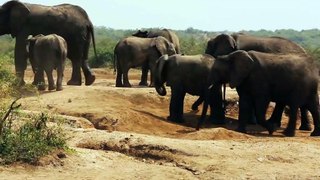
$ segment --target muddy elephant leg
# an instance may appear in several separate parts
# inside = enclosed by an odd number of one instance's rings
[[[213,124],[219,124],[217,125],[224,124],[225,124],[225,114],[223,106],[222,95],[222,88],[221,84],[220,86],[216,85],[218,86],[213,86],[209,93],[207,94],[211,110],[210,119]]]
[[[258,124],[259,124],[268,130],[269,134],[272,134],[274,132],[273,123],[266,121],[266,113],[268,106],[270,102],[269,100],[262,96],[260,97],[255,99],[254,101],[254,105],[255,115],[257,119]]]
[[[150,61],[149,63],[150,73],[150,83],[149,87],[154,87],[155,78],[156,64],[154,61]]]
[[[282,114],[284,110],[285,106],[285,104],[280,103],[276,103],[274,110],[270,118],[269,117],[269,122],[274,124],[278,127],[282,126],[281,125],[281,122]]]
[[[199,97],[192,105],[192,107],[191,107],[193,111],[197,111],[198,109],[198,107],[204,100],[203,96],[199,96]]]
[[[312,116],[313,120],[314,128],[313,133],[312,131],[311,136],[320,136],[320,111],[319,98],[318,94],[316,94],[309,103],[307,107],[307,108],[310,112]]]
[[[171,85],[171,91],[170,108],[169,106],[170,113],[169,117],[167,119],[171,121],[179,123],[183,123],[184,122],[183,115],[183,104],[185,93],[181,87],[182,86],[176,86],[172,87]]]
[[[308,118],[307,109],[304,107],[300,107],[301,119],[301,124],[299,128],[299,130],[302,130],[311,131],[312,129],[310,122],[310,120]]]
[[[51,69],[47,69],[45,70],[48,80],[48,90],[51,91],[55,89],[56,89],[55,83],[53,77],[52,72],[54,71]]]
[[[123,73],[121,69],[119,67],[117,70],[116,83],[116,87],[123,87],[122,79]]]
[[[123,87],[131,87],[131,84],[129,83],[128,76],[129,69],[124,69],[123,72]]]
[[[42,91],[46,89],[46,87],[44,77],[44,70],[40,68],[39,68],[37,72],[36,73],[36,78],[38,81],[38,82],[37,86],[38,90]]]
[[[139,84],[141,86],[148,86],[147,80],[148,76],[149,67],[147,62],[143,63],[142,67],[142,71],[141,80]]]
[[[83,60],[82,63],[82,70],[84,74],[85,78],[85,85],[92,85],[94,82],[96,77],[95,76],[93,72],[90,68],[88,62],[88,60]]]
[[[297,119],[297,115],[298,107],[294,106],[290,106],[289,119],[289,120],[288,124],[286,128],[283,132],[284,135],[287,136],[291,137],[295,136],[296,123]]]
[[[81,75],[80,67],[81,63],[78,59],[73,59],[71,60],[72,62],[72,74],[71,78],[67,83],[67,85],[78,85],[80,86],[82,82]]]
[[[57,78],[56,87],[56,91],[61,91],[63,89],[62,86],[62,82],[64,74],[64,64],[60,64],[59,66],[58,64],[57,71]]]
[[[25,85],[24,76],[25,70],[27,66],[27,60],[26,43],[27,35],[21,34],[16,37],[16,43],[14,52],[15,58],[15,65],[16,75],[18,82],[18,86],[22,86]]]
[[[239,109],[238,122],[238,126],[236,130],[236,131],[246,133],[246,127],[248,119],[251,118],[252,114],[252,109],[253,105],[252,100],[247,94],[239,94]]]

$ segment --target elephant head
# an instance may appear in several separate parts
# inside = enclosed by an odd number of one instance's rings
[[[165,54],[171,55],[176,54],[176,52],[173,44],[169,42],[166,38],[160,36],[155,38],[154,39],[154,40],[151,45],[151,46],[155,46],[157,50],[160,54],[161,56]]]
[[[0,35],[9,34],[11,34],[13,38],[14,37],[16,36],[23,27],[25,22],[27,21],[27,18],[30,13],[29,9],[26,5],[21,2],[13,0],[14,1],[9,1],[4,4],[0,7]]]
[[[147,31],[143,31],[139,30],[133,34],[131,35],[133,36],[147,38],[149,34],[149,32]]]
[[[227,55],[218,57],[214,63],[209,78],[209,82],[214,85],[218,84],[229,83],[230,87],[234,88],[240,85],[246,77],[248,77],[254,66],[254,61],[250,55],[245,51],[241,50],[239,50]]]
[[[205,51],[206,54],[209,54],[215,57],[223,55],[226,55],[237,50],[237,45],[235,40],[232,36],[224,34],[220,34],[214,38],[210,39],[207,44],[207,47]]]
[[[165,78],[163,73],[166,61],[168,60],[168,55],[166,54],[162,56],[157,60],[156,65],[155,83],[155,87],[158,94],[162,96],[165,96],[167,94],[166,89],[164,85],[165,81]]]

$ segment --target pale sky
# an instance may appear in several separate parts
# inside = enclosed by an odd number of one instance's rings
[[[320,0],[31,0],[25,1],[21,1],[46,5],[55,5],[63,3],[67,3],[79,5],[86,10],[91,20],[95,26],[103,26],[111,28],[120,29],[161,28],[168,28],[178,30],[184,30],[190,27],[208,31],[224,31],[257,30],[264,29],[268,30],[285,29],[293,29],[298,30],[307,29],[320,28]],[[0,0],[1,4],[7,1]]]

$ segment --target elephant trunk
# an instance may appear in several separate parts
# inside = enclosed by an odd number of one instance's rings
[[[155,81],[155,86],[156,90],[159,95],[164,96],[167,94],[166,89],[164,85],[164,84],[166,80],[164,79],[163,72],[165,64],[168,59],[168,55],[166,54],[162,56],[157,60],[156,66]]]

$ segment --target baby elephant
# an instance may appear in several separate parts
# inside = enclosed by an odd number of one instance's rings
[[[65,64],[65,60],[67,56],[67,44],[65,40],[60,36],[55,34],[45,35],[40,34],[34,37],[28,39],[28,49],[30,61],[35,75],[33,84],[38,86],[38,90],[45,90],[44,71],[45,71],[47,76],[49,85],[48,90],[52,90],[56,89],[58,91],[62,90],[62,85],[63,73]],[[57,69],[57,87],[55,85],[52,73],[53,69]]]

